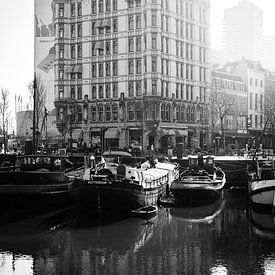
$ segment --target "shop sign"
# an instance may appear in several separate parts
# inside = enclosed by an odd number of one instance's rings
[[[237,130],[237,133],[240,134],[247,134],[247,130],[243,129],[239,129],[241,130]]]
[[[91,140],[92,138],[91,142],[92,140],[92,144],[100,144],[100,136],[92,136]]]

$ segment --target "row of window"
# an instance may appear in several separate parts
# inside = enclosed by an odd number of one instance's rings
[[[175,95],[176,99],[187,100],[194,100],[194,96],[193,87],[192,85],[188,85],[177,83],[176,84],[176,91]],[[206,100],[206,88],[202,87],[200,87],[199,90],[199,98],[198,98],[200,102],[205,102]]]
[[[263,107],[264,103],[263,102],[263,95],[261,95],[255,94],[255,102],[254,100],[255,106],[255,111],[263,111]],[[253,95],[254,94],[250,93],[249,98],[249,106],[252,111],[253,108]]]
[[[70,47],[70,58],[73,59],[78,58],[82,58],[82,45],[81,43],[77,43],[75,44],[71,44]],[[58,44],[58,55],[59,59],[64,59],[65,55],[65,51],[64,46],[63,44]]]
[[[112,18],[100,19],[99,19],[95,21],[92,21],[92,35],[97,35],[104,34],[104,28],[106,34],[119,32],[118,31],[118,21],[117,17]]]
[[[225,129],[229,130],[233,130],[237,129],[241,130],[242,129],[247,129],[247,124],[246,117],[244,116],[236,116],[238,117],[231,115],[226,115],[225,118]]]
[[[117,60],[113,60],[113,61],[102,62],[96,63],[92,63],[92,77],[104,77],[117,76],[118,74],[118,62]],[[104,69],[105,66],[105,71]]]
[[[215,78],[212,78],[212,85],[217,88],[220,88],[229,90],[244,91],[244,84],[231,80],[217,78],[213,77]]]
[[[256,129],[257,128],[263,128],[263,115],[257,116],[259,115],[255,115],[254,117],[255,119],[253,124],[253,116],[254,115],[250,114],[250,119],[251,127],[255,128],[254,127],[253,126],[254,124]]]
[[[110,12],[112,10],[117,10],[117,4],[118,0],[105,0],[105,6],[104,4],[104,0],[92,0],[92,14],[102,13],[106,12]]]
[[[104,104],[92,105],[90,108],[90,120],[94,122],[99,121],[117,121],[119,117],[118,106],[115,102],[113,105],[108,104],[102,105]],[[175,119],[179,122],[195,122],[195,106],[190,106],[180,105],[176,107],[176,115]],[[144,115],[143,105],[136,103],[138,104],[128,104],[126,113],[128,121],[141,120]],[[171,121],[171,116],[172,118],[174,112],[170,103],[163,103],[161,106],[161,121]],[[83,114],[84,108],[78,105],[76,112],[76,117],[74,113],[71,116],[71,121],[74,122],[76,121],[81,122],[83,118]],[[155,120],[157,116],[156,111],[156,105],[152,104],[149,113],[145,116]],[[59,119],[63,119],[63,110],[62,107],[59,111]]]
[[[187,105],[189,106],[181,105],[177,105],[176,108],[176,115],[174,118],[179,122],[195,122],[195,107],[193,106]],[[174,111],[169,103],[163,103],[161,106],[161,119],[164,121],[170,121],[171,119],[171,111]]]
[[[111,40],[101,40],[92,42],[92,56],[97,56],[97,55],[101,56],[105,55],[118,54],[118,39],[113,39]],[[176,56],[181,57],[188,59],[194,59],[194,48],[193,44],[176,41]],[[142,36],[141,35],[137,36],[132,36],[128,38],[128,53],[141,52],[142,50]],[[169,38],[165,37],[161,37],[161,51],[164,53],[169,53]],[[200,46],[199,51],[199,61],[204,63],[206,60],[206,49]],[[157,49],[157,33],[151,33],[151,49]],[[145,34],[143,38],[144,49],[147,49],[147,35]],[[78,55],[82,54],[82,48],[78,45],[77,52]]]
[[[105,77],[118,76],[118,60],[111,60],[113,61],[97,62],[93,62],[91,68],[92,66],[92,78],[101,77]],[[143,73],[147,72],[147,57],[143,57],[143,71],[142,68],[142,58],[132,59],[128,59],[128,75],[139,75]],[[186,63],[176,62],[176,77],[189,80],[194,80],[194,66]],[[161,75],[169,75],[169,59],[161,59]],[[77,72],[73,72],[70,65],[65,72],[70,75],[70,80],[82,79],[82,71]],[[151,72],[156,73],[158,72],[157,68],[157,57],[152,55],[151,60]],[[203,82],[206,78],[206,69],[203,67],[199,67],[199,81]],[[58,68],[58,77],[60,80],[64,79],[64,66],[60,65]]]
[[[70,5],[70,15],[71,17],[82,16],[82,4],[81,2],[75,3],[77,2],[72,2]],[[58,6],[58,16],[60,17],[64,17],[65,13],[65,7],[64,3],[59,3]]]
[[[82,67],[79,65],[78,65],[74,67],[76,68],[74,69],[73,70],[71,66],[67,66],[66,73],[71,76],[70,77],[71,80],[82,79]],[[59,65],[58,68],[58,79],[61,80],[65,79],[64,74],[65,73],[65,69],[64,65]]]
[[[254,84],[255,87],[259,87],[263,88],[263,80],[253,79],[251,76],[250,78],[250,85],[253,86]]]
[[[114,54],[118,54],[118,39],[111,39],[113,40],[108,40],[102,41],[104,40],[92,42],[92,56],[97,56],[97,52],[98,54],[98,56],[109,55]]]

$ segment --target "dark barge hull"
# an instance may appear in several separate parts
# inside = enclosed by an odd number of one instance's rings
[[[175,197],[178,204],[187,204],[187,205],[195,203],[207,204],[218,199],[221,195],[222,191],[222,189],[218,190],[203,190],[199,189],[195,190],[189,189],[173,189],[171,191],[174,196]]]
[[[111,183],[96,183],[85,181],[74,182],[74,186],[72,191],[73,195],[76,200],[80,205],[93,210],[101,209],[102,211],[111,212],[119,210],[120,211],[126,213],[126,212],[130,213],[131,211],[140,207],[152,205],[157,204],[158,200],[161,196],[165,194],[166,190],[166,184],[163,184],[156,187],[147,188],[143,188],[142,186],[125,182],[115,181]]]
[[[41,210],[57,208],[74,204],[69,188],[72,181],[66,178],[64,172],[57,171],[55,172],[27,171],[16,172],[14,171],[0,171],[0,204],[1,208],[0,212],[19,210]]]

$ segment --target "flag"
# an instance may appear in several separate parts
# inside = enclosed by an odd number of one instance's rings
[[[54,64],[54,54],[51,53],[49,54],[39,63],[37,67],[43,71],[47,73],[53,68]]]

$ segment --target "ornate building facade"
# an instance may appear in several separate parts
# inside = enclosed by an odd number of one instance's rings
[[[209,37],[209,0],[200,1],[196,0],[136,0],[132,1],[104,0],[65,1],[60,0],[55,2],[55,104],[57,111],[57,127],[68,141],[76,139],[104,149],[111,147],[124,147],[132,145],[140,146],[144,150],[150,145],[161,151],[176,147],[177,143],[183,143],[185,147],[201,147],[207,143],[207,122],[204,116],[204,112],[207,105],[207,90],[210,84]]]

